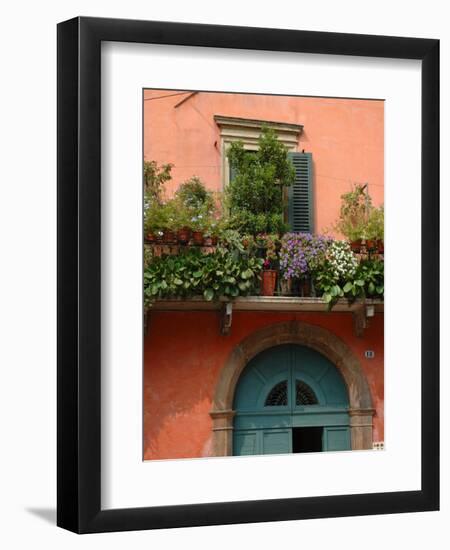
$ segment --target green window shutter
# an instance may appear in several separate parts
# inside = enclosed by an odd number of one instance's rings
[[[314,231],[313,208],[312,169],[312,153],[290,152],[289,156],[295,168],[295,179],[293,184],[288,189],[288,223],[292,232],[306,232],[311,233]]]

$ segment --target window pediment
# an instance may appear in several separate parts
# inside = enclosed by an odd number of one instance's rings
[[[298,144],[299,137],[303,130],[303,125],[297,124],[273,121],[268,120],[252,119],[219,115],[215,115],[214,119],[220,130],[222,140],[226,143],[234,141],[241,140],[246,148],[251,149],[257,148],[257,143],[263,127],[271,128],[276,134],[278,139],[290,150],[296,149]]]

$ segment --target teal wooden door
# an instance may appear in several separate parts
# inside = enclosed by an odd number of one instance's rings
[[[235,418],[234,422],[233,455],[278,454],[296,452],[349,450],[351,447],[348,408],[348,396],[346,386],[339,372],[331,362],[315,350],[300,345],[282,345],[267,350],[252,359],[242,373],[237,386],[234,399]]]

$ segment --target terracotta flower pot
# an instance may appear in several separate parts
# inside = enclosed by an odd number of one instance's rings
[[[311,280],[308,278],[304,279],[299,280],[299,295],[302,297],[310,297],[311,295]]]
[[[362,242],[361,238],[350,242],[350,247],[353,252],[358,253],[360,252],[362,246]]]
[[[149,243],[153,243],[156,239],[155,234],[152,232],[148,232],[145,237],[145,240]]]
[[[177,239],[180,244],[187,244],[189,241],[191,237],[191,230],[188,228],[182,228],[177,231]]]
[[[167,244],[177,243],[176,242],[176,237],[175,233],[171,230],[164,230],[163,235],[163,242]]]
[[[261,286],[261,295],[266,296],[273,296],[275,291],[277,274],[276,270],[267,269],[262,271]]]
[[[380,254],[384,254],[384,244],[383,240],[379,239],[375,242],[377,242],[377,247],[379,255]]]
[[[365,245],[367,250],[370,251],[375,251],[376,253],[377,245],[377,241],[372,239],[367,239]]]
[[[196,245],[201,246],[203,245],[204,236],[202,231],[193,231],[192,234],[193,243]]]

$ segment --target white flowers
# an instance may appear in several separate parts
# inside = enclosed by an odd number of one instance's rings
[[[327,258],[329,261],[333,271],[333,275],[336,279],[351,278],[355,273],[358,263],[357,259],[352,252],[348,243],[344,241],[333,241],[329,246],[327,253]]]

